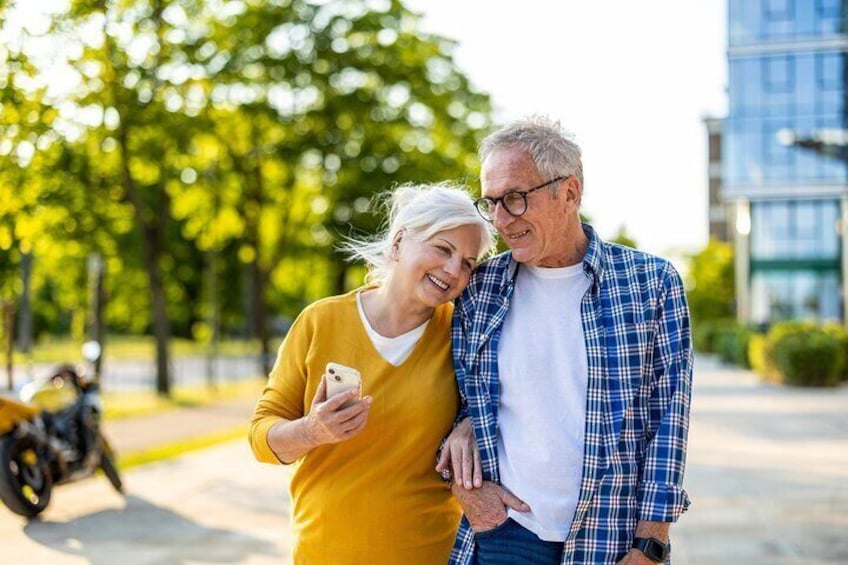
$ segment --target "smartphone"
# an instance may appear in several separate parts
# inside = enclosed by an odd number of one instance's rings
[[[338,363],[331,362],[326,365],[325,371],[325,375],[328,399],[336,395],[352,388],[361,388],[361,375],[358,370]],[[359,398],[355,398],[344,403],[341,407],[345,408],[355,403]]]

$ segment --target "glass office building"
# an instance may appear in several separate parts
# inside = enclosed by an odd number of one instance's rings
[[[729,0],[728,16],[729,112],[722,129],[722,198],[731,204],[736,245],[738,310],[741,321],[762,324],[792,318],[845,321],[846,242],[843,218],[848,217],[848,127],[846,109],[846,55],[848,51],[846,8],[842,0]]]

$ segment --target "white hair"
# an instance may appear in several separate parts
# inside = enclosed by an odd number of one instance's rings
[[[484,162],[486,158],[499,149],[518,148],[528,152],[540,174],[549,177],[572,175],[578,179],[583,187],[583,171],[581,151],[572,134],[563,128],[560,123],[546,116],[532,115],[510,123],[484,138],[480,145],[479,152],[480,163]]]
[[[348,261],[363,260],[369,269],[365,281],[383,284],[392,269],[392,248],[399,232],[418,241],[426,241],[438,233],[469,225],[478,227],[481,242],[476,259],[481,260],[494,250],[495,238],[491,225],[478,214],[468,191],[464,187],[442,182],[437,184],[405,184],[378,196],[378,200],[389,211],[385,229],[373,239],[346,238],[338,248],[348,256]]]

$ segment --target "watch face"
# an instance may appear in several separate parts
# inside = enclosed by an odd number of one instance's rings
[[[654,540],[652,538],[647,546],[648,551],[646,555],[650,558],[656,561],[664,561],[666,556],[666,546]]]
[[[641,551],[650,559],[656,562],[664,562],[668,555],[668,546],[665,544],[654,538],[637,538],[634,542],[633,546]]]

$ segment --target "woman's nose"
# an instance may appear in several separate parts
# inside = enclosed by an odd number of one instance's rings
[[[451,257],[445,264],[444,269],[446,273],[454,277],[457,276],[461,268],[461,258],[457,257]]]

